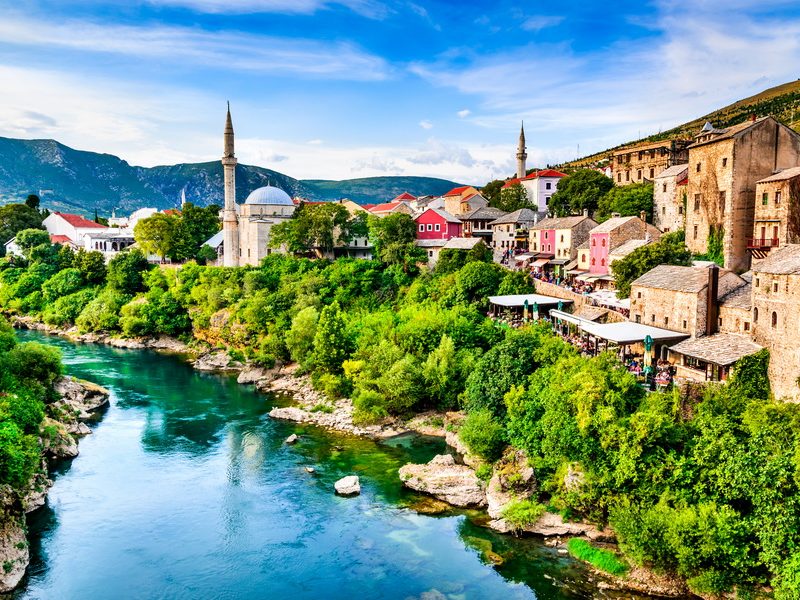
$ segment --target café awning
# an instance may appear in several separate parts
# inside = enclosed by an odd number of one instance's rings
[[[690,336],[687,334],[629,321],[622,322],[601,324],[590,322],[579,325],[584,332],[599,338],[622,345],[638,343],[643,342],[648,335],[655,342],[666,343],[682,341]]]
[[[539,294],[521,294],[517,295],[491,296],[488,298],[491,304],[504,307],[524,307],[526,300],[530,309],[537,303],[540,308],[548,306],[557,306],[559,302],[565,305],[572,303],[572,300],[565,300],[560,298],[541,295]]]
[[[549,263],[550,261],[549,259],[545,258],[539,258],[532,263],[532,266],[537,267],[541,267]]]
[[[514,256],[514,260],[521,262],[528,260],[534,257],[534,254],[528,253],[525,253]]]

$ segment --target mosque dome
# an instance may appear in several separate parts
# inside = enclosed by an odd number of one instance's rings
[[[294,206],[293,202],[290,196],[285,192],[279,188],[272,186],[265,186],[256,189],[249,194],[245,201],[245,204],[272,205]]]

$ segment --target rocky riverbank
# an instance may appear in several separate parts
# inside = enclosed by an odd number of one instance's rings
[[[29,561],[29,553],[26,531],[25,514],[42,506],[53,483],[46,474],[50,460],[73,458],[78,455],[78,442],[81,437],[92,433],[86,422],[96,419],[99,411],[107,405],[109,392],[100,386],[70,377],[62,377],[55,383],[54,388],[60,398],[46,407],[46,416],[41,428],[42,469],[33,479],[24,493],[5,485],[0,488],[0,559],[3,567],[0,577],[0,594],[14,590],[23,577]]]

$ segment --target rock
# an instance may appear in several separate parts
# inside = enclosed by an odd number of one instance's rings
[[[259,367],[250,366],[241,371],[237,378],[237,382],[241,384],[254,384],[261,383],[263,384],[275,378],[277,371],[276,369],[266,369]]]
[[[452,509],[451,505],[445,502],[429,496],[422,496],[411,501],[404,506],[420,514],[433,515],[444,513]]]
[[[306,472],[310,474],[314,474],[316,471],[314,467],[306,466],[308,467],[305,467]]]
[[[67,430],[66,426],[62,423],[49,418],[45,417],[42,428],[49,432],[48,437],[43,437],[43,448],[46,453],[53,457],[62,459],[67,458],[74,458],[79,454],[77,442]]]
[[[445,435],[445,440],[447,444],[456,450],[463,458],[464,463],[474,468],[480,465],[482,461],[477,457],[469,453],[469,451],[465,444],[461,441],[456,432],[451,431],[447,431]]]
[[[73,377],[62,377],[54,383],[54,390],[61,396],[62,400],[72,408],[77,410],[82,415],[78,418],[88,418],[90,413],[103,407],[107,404],[110,393],[107,389],[92,383],[80,380]]]
[[[456,464],[452,455],[438,455],[427,464],[407,464],[400,468],[399,475],[405,486],[418,491],[427,493],[450,504],[463,507],[472,506],[486,506],[486,498],[480,482],[472,469],[467,466]]]
[[[286,444],[293,444],[297,442],[299,438],[296,434],[292,434],[286,438],[285,443]]]
[[[205,371],[211,372],[216,371],[234,371],[242,368],[241,363],[233,360],[230,356],[227,351],[220,350],[210,352],[202,355],[194,361],[193,365],[196,370]]]
[[[4,518],[0,528],[0,562],[4,568],[0,572],[0,593],[10,592],[17,586],[23,577],[29,561],[29,547],[26,539],[24,517],[13,517],[8,519]]]
[[[493,519],[499,519],[505,506],[511,502],[530,498],[537,489],[537,483],[534,476],[534,470],[529,464],[527,456],[524,451],[509,448],[495,466],[486,490],[487,506],[489,516]]]
[[[31,512],[39,508],[45,504],[49,490],[53,486],[53,481],[43,474],[39,472],[32,480],[27,491],[22,498],[22,506],[25,513]]]
[[[360,484],[359,477],[354,475],[344,477],[337,481],[334,485],[337,494],[344,495],[355,495],[360,494]]]
[[[613,531],[609,528],[602,531],[592,524],[581,522],[565,522],[560,515],[555,513],[545,512],[535,524],[523,527],[518,531],[549,537],[557,536],[562,537],[586,537],[593,541],[612,542],[616,539]],[[502,519],[496,519],[488,522],[489,527],[503,533],[509,533],[513,529]]]

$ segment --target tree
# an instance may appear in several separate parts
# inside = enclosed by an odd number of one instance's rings
[[[600,172],[589,169],[582,169],[560,180],[556,193],[552,195],[547,207],[557,216],[567,216],[587,210],[592,213],[597,209],[600,201],[613,186],[612,180]]]
[[[168,255],[172,255],[175,249],[177,227],[179,223],[177,217],[161,213],[157,213],[150,217],[139,221],[134,228],[134,236],[137,243],[145,253],[159,255],[163,261]]]
[[[640,216],[641,212],[646,212],[648,222],[652,222],[653,202],[653,183],[636,183],[628,185],[612,187],[600,201],[596,215],[599,222],[609,219],[612,213],[618,213],[622,216]]]
[[[617,295],[621,298],[627,298],[630,294],[632,282],[642,275],[660,264],[678,265],[687,266],[691,264],[692,258],[691,252],[686,248],[684,241],[684,231],[680,231],[669,233],[662,236],[659,241],[639,248],[624,258],[613,262],[611,266],[617,288]]]
[[[497,204],[500,200],[501,190],[506,181],[500,180],[493,180],[483,186],[480,191],[484,198],[486,198],[490,206],[497,206]]]
[[[350,214],[346,207],[340,204],[331,202],[327,202],[316,205],[301,205],[295,212],[293,218],[272,228],[270,239],[270,247],[277,248],[285,245],[290,252],[301,253],[316,250],[320,256],[327,252],[332,252],[336,245],[348,242],[353,236],[349,229]]]
[[[74,255],[73,264],[76,269],[78,269],[86,282],[91,285],[97,285],[101,284],[105,281],[107,270],[104,257],[102,253],[98,251],[87,251],[81,247]]]
[[[346,327],[338,303],[334,303],[325,307],[321,312],[314,337],[313,362],[318,368],[326,372],[337,374],[342,372],[342,364],[351,352],[351,344],[347,336]]]
[[[51,244],[48,232],[40,229],[24,229],[16,234],[16,242],[26,257],[30,257],[31,250],[39,246],[45,245],[49,246]]]
[[[198,251],[195,258],[199,264],[207,264],[216,261],[218,257],[217,251],[213,248],[206,244],[203,244]]]
[[[34,210],[38,211],[40,204],[40,199],[38,195],[34,194],[29,194],[25,201],[25,205]]]
[[[145,291],[144,275],[150,266],[145,256],[137,248],[119,253],[109,261],[107,279],[108,287],[127,295],[131,295]]]
[[[506,212],[513,212],[522,208],[530,208],[534,206],[529,200],[525,189],[520,183],[516,183],[510,186],[502,188],[499,196],[499,200],[496,200],[494,204],[489,204]]]
[[[400,265],[405,273],[409,273],[413,269],[415,264],[426,260],[425,251],[416,245],[416,223],[408,214],[394,213],[382,218],[375,216],[370,216],[368,220],[369,233],[370,239],[375,247],[377,255],[382,262],[391,265]]]
[[[180,216],[176,217],[177,221],[174,234],[174,241],[171,258],[182,261],[198,257],[202,245],[220,229],[219,213],[220,207],[212,204],[207,207],[198,207],[191,203],[187,202],[182,209]]]
[[[16,236],[18,232],[27,229],[42,229],[42,216],[35,210],[24,204],[11,204],[0,207],[0,257],[5,251],[4,244]]]

